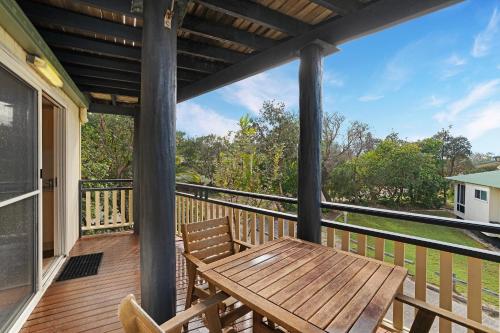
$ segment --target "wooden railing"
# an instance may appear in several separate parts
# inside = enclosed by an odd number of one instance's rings
[[[411,274],[404,292],[408,295],[448,310],[456,311],[458,306],[463,308],[462,315],[498,330],[498,318],[486,317],[484,309],[498,316],[498,285],[500,254],[494,251],[401,234],[337,221],[323,219],[322,224],[322,241],[324,245],[408,267]],[[292,212],[297,202],[295,198],[259,194],[188,184],[177,184],[176,201],[176,230],[180,236],[180,225],[229,215],[235,238],[254,244],[260,244],[286,235],[296,238],[297,224],[297,214],[262,207],[286,207]],[[113,181],[95,181],[81,184],[81,224],[84,231],[106,228],[132,226],[133,206],[131,180]],[[480,231],[500,235],[500,226],[485,223],[342,204],[323,202],[322,207],[327,210],[368,215],[375,219],[381,217],[428,224],[438,225],[466,230]],[[383,323],[387,328],[402,331],[413,321],[414,311],[395,301],[389,315]],[[467,285],[459,295],[454,289],[455,276],[457,272],[466,272],[466,278],[460,282]],[[436,330],[443,333],[452,332],[452,323],[440,318],[436,325]],[[437,281],[430,282],[432,275],[437,275]],[[487,292],[489,297],[488,303],[483,297]],[[256,203],[268,203],[258,208]],[[492,287],[491,280],[496,281]]]
[[[80,235],[83,233],[91,233],[97,230],[115,229],[129,228],[133,226],[133,194],[132,181],[128,179],[115,179],[111,180],[81,180],[79,185],[80,193]]]
[[[408,295],[420,300],[430,302],[444,309],[456,311],[451,305],[464,307],[463,316],[498,330],[498,324],[493,317],[485,322],[483,307],[494,313],[498,306],[498,282],[494,291],[483,286],[483,271],[496,275],[498,281],[500,254],[493,251],[411,236],[334,221],[322,220],[322,241],[324,245],[391,262],[397,265],[411,267],[413,272],[404,291]],[[176,203],[176,225],[178,233],[182,224],[229,215],[235,237],[253,244],[259,244],[285,235],[296,237],[297,217],[293,214],[241,204],[242,200],[253,199],[291,205],[296,204],[296,199],[206,187],[196,185],[178,184]],[[324,202],[322,208],[346,212],[360,213],[380,217],[396,218],[400,220],[431,224],[436,224],[456,228],[500,234],[500,226],[468,221],[348,205],[328,203]],[[414,318],[414,311],[405,309],[402,303],[395,301],[392,307],[391,315],[383,322],[387,328],[402,331],[410,325]],[[467,286],[465,295],[460,295],[454,292],[454,271],[465,270],[467,274]],[[428,284],[429,265],[435,265],[438,261],[439,284]],[[456,331],[451,322],[440,318],[435,330],[443,333]],[[484,289],[497,296],[495,304],[487,304],[482,297]],[[387,253],[388,246],[392,249],[392,253]],[[414,260],[407,259],[409,252]],[[429,293],[433,297],[427,299]]]

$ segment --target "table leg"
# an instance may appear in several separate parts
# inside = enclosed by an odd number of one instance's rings
[[[263,316],[258,313],[254,311],[253,314],[253,332],[256,333],[271,333],[276,332],[276,331],[270,328],[265,324],[263,322]]]

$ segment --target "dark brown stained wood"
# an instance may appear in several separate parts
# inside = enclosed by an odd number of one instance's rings
[[[326,252],[322,249],[316,249],[318,250],[312,251],[301,257],[296,258],[289,264],[285,265],[281,268],[277,269],[269,275],[267,275],[264,279],[260,279],[253,284],[249,285],[248,289],[255,292],[258,292],[270,284],[277,281],[282,278],[292,273],[296,270],[306,265],[311,261],[322,256]],[[255,275],[259,276],[260,272]]]
[[[117,105],[98,103],[91,103],[89,107],[88,112],[95,113],[108,114],[112,114],[128,116],[137,117],[139,112],[140,112],[140,108],[134,105],[132,106]],[[136,195],[134,193],[134,204],[136,200]],[[137,221],[134,217],[134,223]],[[134,214],[135,212],[135,206],[134,208]],[[136,121],[134,119],[134,124]]]
[[[236,267],[228,269],[224,269],[224,267],[219,267],[215,271],[221,272],[223,271],[226,276],[233,276],[241,271],[246,270],[250,268],[261,267],[260,265],[274,262],[278,256],[283,255],[285,256],[297,251],[299,250],[294,243],[289,243],[277,248],[269,251],[264,255],[262,255],[250,260],[246,259],[247,261],[242,264],[235,263]]]
[[[294,258],[299,258],[310,253],[312,249],[311,248],[295,247],[290,250],[286,251],[279,255],[267,261],[265,261],[257,265],[249,267],[248,269],[241,271],[237,274],[230,276],[231,280],[235,281],[244,286],[248,286],[272,273],[273,272],[278,269],[285,266],[290,263],[293,262]]]
[[[134,118],[133,150],[133,207],[134,233],[134,234],[139,235],[140,233],[140,188],[139,175],[140,171],[139,158],[139,152],[140,146],[139,142],[140,120],[140,115],[141,114],[137,113]]]
[[[356,294],[342,310],[335,310],[340,311],[337,317],[327,325],[327,331],[332,332],[344,332],[350,329],[352,324],[366,308],[367,304],[367,300],[371,300],[381,286],[392,271],[392,268],[384,266],[380,266],[378,270],[371,277],[363,287],[362,291]]]
[[[352,278],[352,279],[321,307],[321,309],[310,317],[309,318],[311,322],[320,327],[325,328],[331,321],[340,311],[357,293],[377,270],[380,266],[375,263],[369,263],[359,271],[357,275]]]
[[[291,241],[284,239],[276,239],[278,240],[268,242],[261,246],[257,249],[252,249],[241,252],[235,255],[230,258],[226,258],[213,263],[204,267],[200,268],[201,273],[206,270],[213,269],[216,271],[220,271],[228,269],[238,265],[254,258],[264,253],[269,249],[271,250],[275,248],[278,248],[287,244]]]
[[[362,333],[371,331],[379,325],[382,320],[382,316],[386,313],[390,304],[386,301],[389,296],[397,292],[400,286],[401,276],[405,274],[405,270],[395,266],[393,274],[387,278],[363,312],[352,326],[349,332],[356,333]]]
[[[323,49],[320,45],[313,43],[304,47],[300,52],[299,87],[299,115],[300,127],[298,161],[298,180],[297,199],[298,203],[297,222],[297,238],[321,244],[321,137],[323,117],[322,102]]]
[[[140,96],[140,92],[136,90],[123,89],[114,87],[110,87],[97,85],[90,85],[78,84],[78,88],[83,92],[87,92],[90,93],[92,92],[97,93],[101,93],[126,96],[134,97],[138,97]]]
[[[432,312],[428,312],[424,310],[417,310],[417,313],[415,317],[414,322],[411,327],[410,332],[411,333],[425,333],[429,332],[435,319],[436,315],[436,314]]]
[[[156,322],[163,323],[175,315],[176,294],[175,273],[176,262],[175,257],[175,155],[176,129],[175,125],[177,82],[176,72],[177,48],[177,16],[174,15],[171,29],[164,27],[164,14],[174,0],[145,0],[143,6],[144,25],[142,31],[142,59],[149,59],[141,63],[141,115],[139,137],[139,151],[140,213],[139,217],[143,227],[140,232],[141,254],[141,304],[144,309]]]
[[[307,297],[308,294],[304,292],[300,293],[302,299],[296,299],[302,301],[302,305],[296,306],[299,304],[292,303],[293,299],[290,299],[282,305],[286,309],[300,316],[308,319],[313,316],[316,312],[321,310],[322,306],[327,302],[348,284],[356,275],[359,271],[366,267],[367,263],[360,260],[358,260],[345,269],[343,271],[327,284],[315,292],[312,297]]]
[[[268,298],[275,294],[284,288],[290,285],[301,277],[314,270],[318,269],[322,266],[330,267],[342,259],[344,257],[340,254],[336,253],[328,253],[322,256],[319,256],[301,267],[300,269],[295,270],[289,274],[258,291],[259,295]]]
[[[378,324],[383,318],[387,309],[394,299],[398,287],[405,279],[407,271],[403,268],[344,252],[302,240],[286,238],[288,248],[279,254],[275,253],[267,259],[267,254],[277,250],[274,245],[270,247],[263,245],[252,248],[253,253],[247,256],[235,255],[228,258],[237,258],[236,263],[228,267],[229,260],[221,265],[213,264],[211,268],[205,268],[200,273],[204,279],[249,307],[263,317],[292,332],[348,332],[359,318],[367,318],[369,322],[367,332],[375,332]],[[215,270],[226,265],[226,269]],[[263,326],[262,331],[268,331]]]
[[[268,299],[275,303],[283,305],[285,308],[293,303],[296,298],[297,301],[295,306],[289,308],[292,312],[306,301],[304,298],[300,299],[300,292],[311,295],[322,288],[323,283],[325,284],[339,274],[347,267],[357,259],[350,256],[343,256],[338,263],[332,263],[331,266],[324,265],[316,269],[311,271]],[[294,296],[294,300],[292,300],[287,304],[284,303]],[[340,257],[343,254],[339,254]]]

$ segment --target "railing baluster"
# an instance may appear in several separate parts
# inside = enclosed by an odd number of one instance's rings
[[[404,311],[402,302],[395,301],[393,304],[393,324],[396,329],[401,330],[403,329]],[[400,266],[404,267],[405,252],[405,248],[404,243],[398,242],[394,242],[394,264]],[[398,292],[403,292],[403,286],[401,286]]]
[[[416,271],[415,276],[415,298],[426,302],[427,281],[426,283],[427,275],[427,248],[419,246],[416,246],[416,262],[415,267]]]
[[[251,213],[250,226],[250,232],[251,244],[255,244],[257,243],[256,234],[256,215],[255,213]]]
[[[125,198],[125,192],[126,191],[122,190],[120,192],[120,215],[122,225],[127,223],[126,217]]]
[[[243,235],[242,237],[243,241],[247,242],[248,240],[248,218],[249,216],[248,211],[244,211],[243,223],[243,227],[242,229]]]
[[[375,259],[382,261],[384,261],[385,244],[385,240],[382,238],[377,238],[379,237],[375,238]]]
[[[104,225],[107,226],[109,225],[109,191],[104,191]]]
[[[265,215],[261,214],[260,213],[258,222],[259,226],[259,243],[262,244],[265,242]]]
[[[296,223],[293,221],[288,221],[288,224],[289,236],[294,238],[296,237],[295,233],[296,235]]]
[[[278,218],[278,237],[281,238],[284,236],[284,223],[283,218]]]
[[[86,227],[87,229],[91,229],[91,194],[88,190],[86,193],[85,191],[85,196],[86,200],[85,205],[86,215]]]
[[[335,246],[334,241],[335,243],[335,229],[331,228],[327,228],[326,233],[327,241],[326,239],[326,244],[329,248],[330,247],[334,248]]]
[[[235,209],[234,212],[234,218],[235,227],[234,229],[235,233],[235,237],[238,241],[239,240],[241,239],[240,226],[240,211],[239,209]]]
[[[117,192],[118,191],[114,190],[112,192],[112,222],[115,227],[117,223]]]
[[[468,274],[467,297],[467,317],[477,322],[482,323],[482,260],[480,259],[468,257],[467,260]],[[469,333],[473,333],[473,331],[469,329]]]
[[[275,230],[274,221],[274,217],[270,216],[268,218],[268,240],[274,240],[275,238]]]
[[[344,230],[344,231],[341,232],[341,249],[344,251],[349,252],[350,250],[350,232]]]
[[[367,236],[362,234],[357,234],[357,252],[359,255],[366,256],[367,242]]]
[[[446,310],[452,310],[452,277],[453,279],[452,270],[453,256],[450,252],[440,251],[440,284],[439,297],[440,301],[439,306]],[[439,318],[439,333],[451,333],[451,322],[443,318]]]
[[[100,191],[95,191],[95,226],[96,228],[100,226]]]
[[[132,224],[136,221],[134,221],[133,200],[133,190],[129,190],[128,193],[128,205],[129,219],[128,219],[130,224]]]

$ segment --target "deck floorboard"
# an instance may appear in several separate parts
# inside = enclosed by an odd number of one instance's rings
[[[123,332],[117,314],[118,306],[122,298],[133,292],[140,301],[140,283],[139,250],[138,237],[130,233],[113,235],[86,237],[79,240],[71,251],[70,256],[99,252],[105,252],[97,275],[83,278],[52,283],[28,319],[21,331],[23,333],[40,332],[53,333],[66,332],[70,333],[83,332]],[[184,309],[187,281],[185,261],[182,255],[182,241],[178,239],[177,244],[177,312]],[[235,331],[252,333],[252,326],[251,313],[235,322]],[[201,318],[195,318],[190,322],[188,332],[193,333],[203,333],[208,331],[204,326]],[[383,329],[376,333],[384,333]]]

